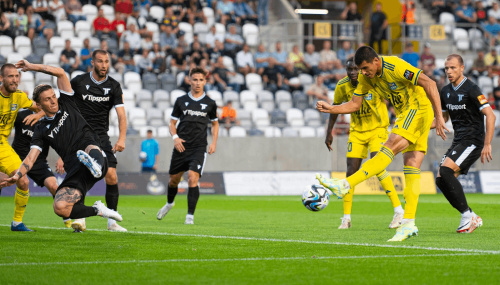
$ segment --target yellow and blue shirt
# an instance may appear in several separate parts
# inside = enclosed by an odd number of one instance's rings
[[[33,101],[28,98],[27,94],[17,89],[14,93],[8,94],[4,94],[0,92],[0,141],[6,141],[12,130],[16,119],[17,115],[19,109],[28,108],[33,105]]]

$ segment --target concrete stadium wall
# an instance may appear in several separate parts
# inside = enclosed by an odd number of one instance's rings
[[[241,171],[346,171],[347,136],[334,137],[333,146],[335,150],[329,153],[322,138],[271,138],[257,137],[235,138],[221,137],[218,142],[216,154],[208,156],[204,172]],[[118,163],[117,170],[121,172],[129,172],[140,171],[140,163],[138,159],[141,143],[145,138],[128,136],[125,152],[117,154]],[[421,170],[426,171],[432,170],[434,161],[440,161],[443,155],[451,144],[453,138],[449,136],[445,143],[432,132],[429,141],[429,149],[428,154],[425,158]],[[158,140],[160,144],[160,153],[159,172],[168,172],[173,145],[171,138],[162,138]],[[500,146],[500,141],[496,137],[493,141],[493,162],[484,165],[479,162],[475,164],[475,170],[500,170],[500,148],[494,146]],[[403,166],[402,154],[395,156],[393,163],[389,166],[389,170],[402,170]],[[57,156],[52,149],[49,155],[49,164],[54,167]],[[116,143],[116,138],[112,138],[112,143]]]

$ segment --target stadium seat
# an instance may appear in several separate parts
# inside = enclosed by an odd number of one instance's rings
[[[157,128],[157,133],[159,138],[168,137],[172,136],[170,135],[170,131],[168,126],[161,126]]]
[[[225,38],[226,30],[225,26],[223,24],[219,23],[215,23],[216,30],[216,34],[219,35],[220,35],[224,38]]]
[[[162,126],[166,125],[164,124],[163,115],[163,111],[159,109],[153,108],[151,108],[146,110],[146,115],[149,125],[156,127]]]
[[[451,34],[455,25],[455,17],[453,14],[446,12],[442,12],[439,16],[439,24],[444,25],[445,27],[445,33],[450,34]]]
[[[207,24],[200,22],[198,22],[194,24],[194,26],[193,30],[194,34],[198,34],[199,41],[203,44],[205,44],[206,40],[206,36],[209,32],[209,27]]]
[[[36,73],[35,74],[35,85],[44,84],[52,85],[52,76],[44,73],[38,72]]]
[[[455,42],[456,47],[460,50],[465,51],[469,49],[470,45],[468,34],[466,30],[461,28],[455,28],[453,31],[453,38]]]
[[[96,49],[100,49],[100,40],[98,38],[94,37],[90,37],[90,44],[91,48],[95,50]]]
[[[32,72],[22,72],[20,75],[20,82],[18,88],[28,94],[31,94],[33,91],[35,86],[35,82],[34,75]],[[30,99],[32,98],[30,95]]]
[[[134,92],[138,91],[142,89],[142,81],[140,76],[138,73],[129,71],[124,74],[124,81],[126,88],[133,92]]]
[[[232,137],[245,137],[247,136],[246,131],[243,127],[238,126],[234,126],[229,129],[229,136]]]
[[[300,127],[298,130],[300,138],[301,137],[316,137],[316,132],[315,128],[307,126],[303,126],[305,127]]]
[[[12,52],[7,55],[7,63],[15,64],[16,63],[24,58],[21,54],[13,52]]]
[[[122,89],[123,95],[123,100],[133,100],[135,104],[135,93],[127,89]]]
[[[106,5],[101,5],[100,8],[103,9],[104,14],[105,18],[107,18],[108,19],[110,23],[115,19],[115,14],[114,7],[109,5],[108,5],[104,4]]]
[[[321,114],[315,109],[310,108],[305,110],[304,111],[304,120],[307,126],[314,126],[316,127],[320,125],[321,125]]]
[[[98,11],[97,7],[93,5],[89,4],[87,4],[82,6],[82,12],[86,17],[86,21],[90,23],[93,23],[94,19],[97,17]]]
[[[193,27],[190,23],[184,22],[180,22],[178,26],[180,30],[184,31],[185,33],[184,38],[187,43],[190,44],[193,42]]]
[[[240,93],[240,102],[244,109],[251,111],[252,110],[257,108],[258,106],[257,99],[255,93],[249,90],[245,90]]]
[[[298,130],[292,127],[284,127],[282,131],[282,136],[285,137],[298,137],[299,135]]]
[[[257,93],[264,89],[263,88],[262,77],[259,75],[255,73],[248,73],[245,77],[246,85],[248,89],[256,93]]]
[[[258,108],[251,111],[252,116],[252,120],[255,126],[260,127],[265,127],[270,125],[269,115],[267,110]]]
[[[281,129],[275,126],[266,126],[268,127],[260,128],[264,133],[264,136],[267,137],[280,137],[282,136],[282,132]]]
[[[53,53],[48,53],[43,56],[43,63],[44,65],[59,66],[59,56]]]
[[[279,109],[283,111],[287,111],[288,109],[292,108],[293,104],[292,105],[292,100],[290,92],[283,90],[278,90],[275,95],[276,99],[276,103]]]
[[[71,45],[72,49],[76,52],[78,56],[80,56],[81,50],[84,46],[83,43],[84,39],[76,37],[70,39],[71,41]]]
[[[116,40],[112,38],[107,38],[106,41],[108,45],[108,49],[112,52],[116,54],[120,53],[119,52],[119,46],[117,40]]]
[[[47,53],[49,53],[49,44],[47,40],[43,37],[35,37],[33,40],[33,52],[37,55],[41,57]]]
[[[153,92],[158,89],[158,79],[156,74],[150,73],[145,73],[142,75],[143,87],[144,88],[152,92]]]
[[[84,72],[79,70],[76,70],[72,72],[71,75],[71,79],[72,79],[79,75],[84,74]]]
[[[232,101],[233,106],[235,109],[239,109],[239,93],[235,91],[231,90],[226,90],[228,91],[224,91],[223,96],[224,103],[227,103],[228,101]],[[236,103],[237,105],[237,106],[235,105]]]
[[[159,6],[152,6],[149,11],[149,16],[154,19],[157,23],[161,23],[163,20],[165,12],[165,10],[163,7]]]
[[[302,111],[298,109],[294,108],[289,108],[291,109],[286,110],[286,118],[287,122],[290,126],[297,127],[304,126],[304,120]]]
[[[170,102],[171,106],[174,106],[175,102],[177,98],[186,94],[186,92],[182,90],[177,89],[170,91]]]
[[[63,38],[54,36],[50,40],[49,46],[51,52],[57,55],[60,55],[65,45],[65,41]]]
[[[216,102],[217,106],[223,106],[224,104],[223,105],[222,95],[219,91],[215,90],[211,90],[206,92],[207,95]]]
[[[161,86],[161,88],[169,92],[176,89],[177,85],[176,84],[176,80],[175,76],[169,73],[165,73],[160,76]]]
[[[131,124],[133,128],[137,130],[139,127],[146,126],[147,122],[146,117],[146,113],[144,109],[140,108],[132,108],[128,111],[129,117],[128,115],[129,120],[128,120]]]
[[[153,126],[148,125],[146,126],[139,127],[139,131],[140,137],[144,137],[143,138],[147,137],[147,133],[149,129],[150,131],[151,129],[153,137],[156,137],[157,135],[157,128]]]
[[[137,106],[146,110],[153,108],[153,97],[151,91],[150,91],[146,89],[143,89],[136,92],[136,102]]]
[[[238,118],[240,122],[240,126],[244,127],[245,129],[249,129],[253,127],[252,121],[251,112],[247,110],[243,109],[239,109],[238,111],[237,109],[237,118]]]
[[[228,70],[233,72],[235,71],[233,59],[231,57],[227,56],[223,56],[223,61],[224,67],[228,69]]]
[[[181,86],[184,80],[185,74],[184,72],[181,72],[176,75],[176,87]]]
[[[203,13],[205,17],[207,20],[207,24],[210,28],[215,22],[214,10],[212,8],[208,7],[203,7]]]
[[[477,84],[479,87],[483,92],[483,93],[487,95],[488,93],[484,90],[487,89],[493,91],[493,83],[492,79],[487,76],[479,76]]]
[[[57,34],[62,38],[66,40],[74,37],[74,27],[72,22],[64,20],[57,22]]]
[[[276,109],[271,112],[271,123],[276,126],[283,127],[287,125],[286,113],[284,111],[277,109]]]
[[[243,75],[239,73],[235,73],[235,75],[234,76],[230,75],[228,75],[228,79],[229,83],[233,84],[237,84],[241,86],[245,84],[245,79]]]
[[[145,26],[148,31],[153,32],[153,39],[159,40],[160,30],[159,25],[157,23],[153,22],[146,22]]]
[[[471,42],[471,46],[473,50],[480,50],[484,48],[485,42],[483,36],[480,30],[476,29],[469,29],[468,33],[470,42]]]
[[[307,109],[309,107],[309,103],[308,96],[303,93],[304,92],[298,91],[294,91],[292,97],[293,95],[293,106],[298,109],[303,110]]]
[[[87,21],[77,21],[75,25],[75,33],[80,39],[84,39],[89,38],[92,36],[92,26],[91,22]]]
[[[163,89],[158,89],[153,92],[153,101],[158,109],[163,109],[163,110],[169,107],[170,107],[170,100],[168,91],[162,90]]]
[[[242,30],[243,37],[245,40],[246,44],[247,44],[251,47],[256,47],[259,43],[259,29],[257,25],[251,23],[247,23],[243,25]]]
[[[31,41],[28,37],[22,36],[17,36],[14,41],[14,44],[16,52],[26,57],[32,53],[32,50]]]
[[[321,137],[324,138],[326,134],[326,130],[324,126],[320,126],[316,128],[316,133],[317,137]]]
[[[298,77],[302,86],[305,86],[303,87],[310,85],[314,83],[314,79],[310,74],[304,73],[300,73]],[[305,87],[304,90],[307,90]]]
[[[122,74],[118,73],[109,73],[108,76],[114,79],[118,82],[123,86],[124,85],[123,82],[123,78]]]
[[[173,111],[173,107],[169,107],[171,108],[167,108],[164,112],[164,116],[163,117],[165,122],[167,126],[170,124],[172,111]]]
[[[14,47],[12,38],[8,36],[2,35],[0,37],[0,54],[4,56],[8,55],[14,51]]]

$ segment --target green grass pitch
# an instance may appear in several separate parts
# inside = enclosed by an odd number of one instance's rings
[[[348,230],[338,230],[342,213],[342,200],[332,200],[327,208],[320,212],[310,212],[303,207],[299,197],[232,197],[217,195],[201,195],[193,225],[183,225],[187,209],[185,196],[178,196],[174,209],[161,221],[156,220],[156,213],[166,200],[166,196],[120,196],[119,211],[125,220],[120,224],[128,229],[129,233],[111,233],[106,230],[106,221],[99,217],[87,218],[87,232],[74,234],[71,229],[64,229],[62,220],[53,213],[50,197],[31,197],[23,222],[37,231],[32,233],[11,232],[9,227],[12,217],[14,205],[14,197],[0,197],[0,284],[290,284],[498,284],[500,277],[500,195],[467,195],[470,205],[483,219],[485,225],[471,234],[455,234],[461,216],[447,202],[442,195],[424,195],[420,197],[416,224],[420,231],[418,236],[399,243],[385,242],[396,232],[387,228],[392,218],[392,208],[386,196],[354,196],[352,228]],[[90,197],[86,199],[88,205],[103,197]]]

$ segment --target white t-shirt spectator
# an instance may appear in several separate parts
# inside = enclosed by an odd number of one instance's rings
[[[215,41],[218,40],[221,42],[224,42],[224,36],[220,34],[214,33],[216,34],[208,33],[206,36],[205,42],[211,47],[213,48],[215,45]]]
[[[488,12],[488,17],[493,16],[495,19],[500,20],[500,9],[499,9],[495,11],[494,9],[490,9]]]
[[[251,52],[246,53],[242,50],[236,54],[236,62],[238,67],[246,67],[247,65],[251,67],[254,67],[254,61],[253,56]]]

